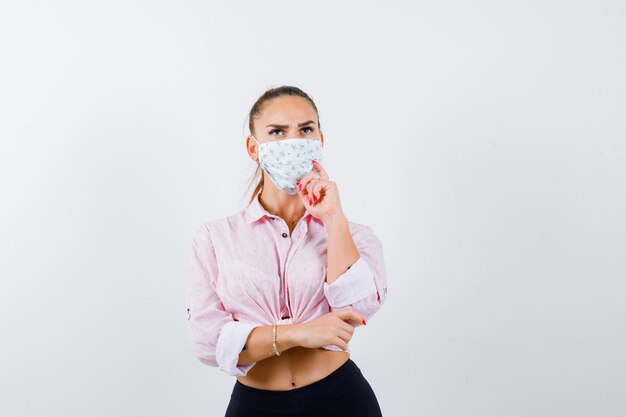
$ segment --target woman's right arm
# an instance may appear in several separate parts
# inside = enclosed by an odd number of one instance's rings
[[[317,348],[332,344],[345,350],[354,332],[354,326],[347,321],[361,322],[363,316],[351,307],[346,307],[326,314],[304,323],[277,325],[277,348],[281,353],[286,350],[298,346],[309,348]],[[239,355],[239,367],[271,357],[270,353],[273,349],[272,325],[254,327],[249,336],[244,349]]]
[[[243,365],[237,365],[239,353],[243,348],[250,333],[258,325],[251,323],[235,320],[231,313],[226,310],[215,289],[218,272],[218,264],[208,225],[203,225],[197,232],[191,244],[186,282],[185,300],[187,309],[186,314],[188,334],[195,354],[200,361],[207,365],[219,368],[230,375],[237,376],[244,376],[256,363],[250,363]]]
[[[257,324],[235,320],[231,313],[226,310],[215,289],[218,272],[218,264],[208,225],[203,225],[198,231],[192,242],[186,288],[187,320],[188,333],[196,356],[204,364],[217,367],[232,376],[244,376],[260,360],[271,357],[272,345],[272,325],[261,326]],[[306,323],[277,325],[277,345],[280,352],[296,346],[316,348],[332,344],[345,350],[355,328],[345,321],[352,320],[359,322],[363,317],[349,306],[323,315]]]
[[[250,334],[245,345],[245,349],[239,355],[239,360],[238,365],[243,366],[271,357],[270,352],[273,352],[273,338],[272,331],[273,325],[256,326]],[[277,326],[276,338],[278,350],[281,352],[299,345],[298,336],[301,324],[282,324]]]

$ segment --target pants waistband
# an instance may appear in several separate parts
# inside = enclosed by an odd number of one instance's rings
[[[352,382],[359,378],[363,378],[360,369],[352,359],[348,358],[346,362],[324,378],[307,385],[287,390],[266,390],[248,386],[236,380],[231,396],[231,400],[247,407],[278,413],[296,413],[314,409],[335,398],[351,386]]]

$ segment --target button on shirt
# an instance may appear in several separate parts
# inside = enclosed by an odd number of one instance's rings
[[[257,362],[237,366],[239,355],[244,348],[249,334],[255,327],[276,324],[304,323],[336,309],[350,305],[368,320],[380,309],[386,299],[386,276],[382,244],[369,226],[349,221],[349,228],[360,255],[359,259],[331,284],[326,283],[327,259],[327,231],[323,222],[306,211],[291,234],[285,220],[267,212],[260,203],[258,194],[246,208],[230,216],[209,221],[198,228],[192,240],[185,294],[187,329],[196,356],[204,364],[216,367],[232,376],[244,376]],[[337,345],[325,345],[323,349],[343,351]]]

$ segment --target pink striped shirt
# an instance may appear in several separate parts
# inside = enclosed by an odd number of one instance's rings
[[[369,226],[349,221],[349,228],[361,257],[330,285],[325,281],[326,269],[327,231],[323,222],[311,215],[308,209],[291,234],[285,220],[267,212],[260,203],[257,195],[249,206],[230,216],[209,221],[200,226],[192,241],[185,295],[187,308],[186,315],[188,333],[196,356],[204,364],[215,367],[233,376],[244,376],[256,363],[238,366],[237,361],[250,333],[255,327],[274,324],[304,323],[336,309],[349,305],[365,316],[367,322],[380,308],[386,300],[386,276],[382,244]],[[327,350],[343,350],[336,345],[325,345]]]

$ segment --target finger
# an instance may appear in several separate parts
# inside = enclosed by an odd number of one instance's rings
[[[299,196],[300,196],[302,201],[305,206],[309,207],[313,205],[314,205],[317,200],[317,198],[312,194],[311,189],[311,181],[309,181],[306,186],[300,186]]]
[[[307,189],[302,189],[299,193],[299,195],[303,205],[308,208],[312,206],[313,204],[312,198]]]
[[[296,182],[296,185],[298,189],[298,194],[303,205],[307,206],[305,207],[310,207],[309,200],[312,197],[309,193],[309,191],[303,182],[303,181],[307,181],[306,174],[300,181]]]
[[[341,320],[340,320],[339,327],[346,331],[351,335],[354,333],[355,329],[355,327],[349,323],[345,321]]]
[[[310,178],[305,179],[306,183],[300,187],[303,188],[308,192],[302,194],[306,203],[310,206],[314,205],[321,198],[321,194],[319,190],[321,186],[317,184],[322,182],[321,187],[323,187],[323,182],[326,180],[322,180],[308,177]]]
[[[338,309],[334,310],[334,313],[342,320],[346,322],[350,321],[348,320],[353,320],[352,316],[352,312],[353,310],[352,306],[348,306]]]
[[[318,173],[313,170],[303,176],[297,183],[301,184],[300,188],[303,189],[307,189],[310,181],[319,176],[319,173]]]
[[[296,184],[298,190],[298,194],[301,198],[304,204],[305,199],[303,198],[308,194],[308,190],[303,186],[301,182],[297,181]]]
[[[352,337],[352,333],[345,331],[347,330],[342,329],[338,329],[338,333],[337,334],[345,343],[349,343]]]
[[[320,174],[322,178],[326,179],[330,178],[329,177],[325,169],[317,161],[313,160],[313,166],[316,171]]]
[[[307,197],[310,199],[309,204],[312,205],[317,201],[318,197],[314,195],[314,187],[316,183],[319,180],[313,179],[312,179],[307,182],[306,188],[307,190]]]
[[[313,203],[316,204],[322,197],[322,190],[327,186],[328,182],[325,180],[315,180],[310,183],[312,183],[311,190],[311,195],[312,193],[314,199]]]
[[[353,320],[358,323],[363,324],[364,324],[365,321],[365,317],[360,313],[352,308],[351,306],[348,306],[341,309],[337,310],[339,316],[344,320]]]
[[[364,315],[360,313],[355,310],[353,310],[352,313],[352,318],[361,324],[365,325],[366,324],[365,317]]]
[[[344,350],[344,351],[348,349],[348,344],[341,339],[340,337],[336,336],[332,344],[333,344]]]

